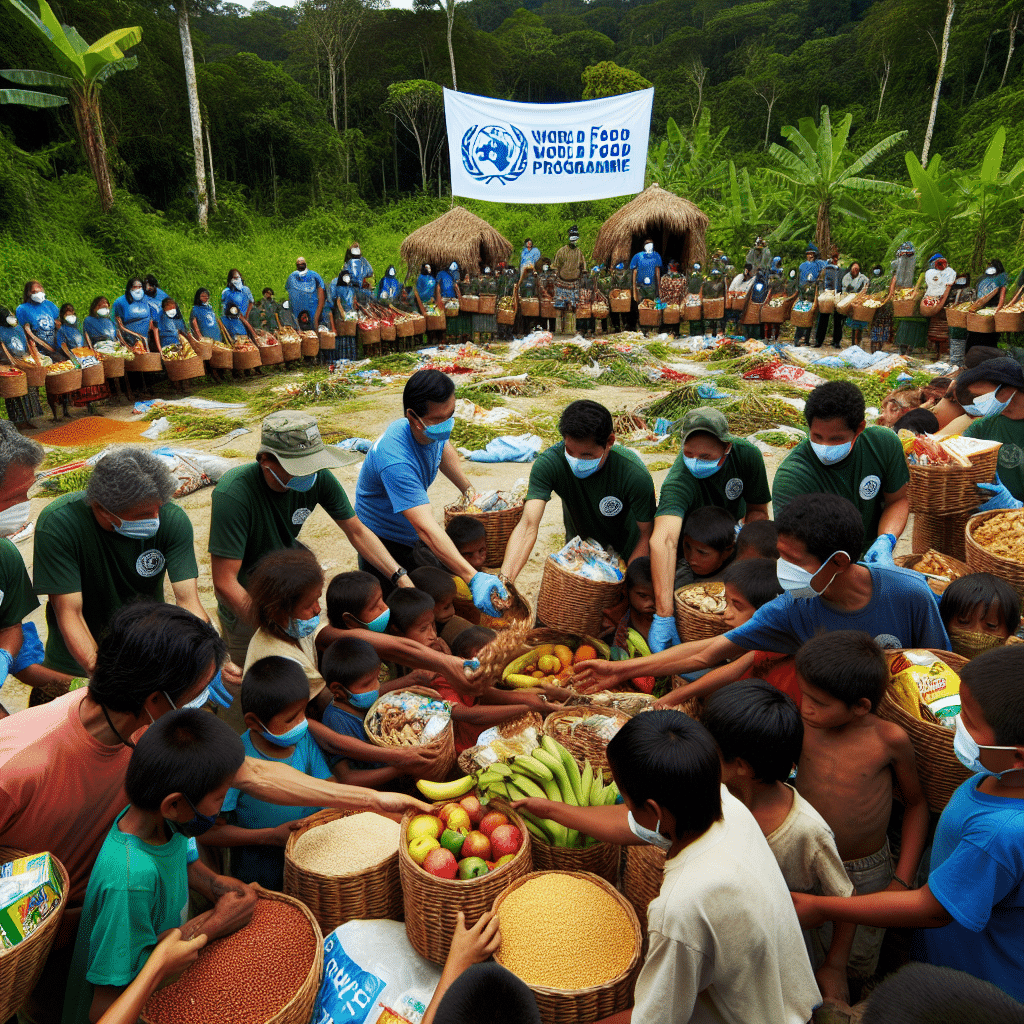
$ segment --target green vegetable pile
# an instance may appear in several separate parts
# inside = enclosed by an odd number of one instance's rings
[[[471,423],[465,420],[456,419],[450,441],[455,448],[466,448],[470,450],[481,450],[492,440],[510,431],[481,424]]]

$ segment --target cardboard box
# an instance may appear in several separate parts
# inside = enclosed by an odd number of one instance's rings
[[[49,853],[44,852],[0,864],[0,948],[11,948],[33,933],[60,905],[64,894],[61,874]]]

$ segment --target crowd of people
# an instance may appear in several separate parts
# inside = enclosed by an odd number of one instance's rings
[[[908,734],[875,714],[889,677],[882,648],[952,649],[963,628],[1009,637],[1020,627],[1020,599],[1003,581],[983,573],[961,579],[938,602],[922,575],[895,566],[892,553],[908,522],[908,466],[895,430],[866,423],[863,394],[849,382],[823,383],[806,400],[807,438],[788,453],[770,486],[763,456],[713,408],[691,409],[680,424],[681,451],[659,492],[643,460],[617,443],[610,411],[592,400],[573,401],[560,414],[561,439],[532,464],[522,517],[495,566],[480,521],[462,515],[440,527],[427,494],[439,473],[470,498],[476,492],[451,444],[456,386],[443,372],[416,371],[403,387],[402,409],[364,459],[352,502],[332,472],[344,459],[305,412],[277,412],[265,418],[255,460],[227,471],[214,487],[208,546],[218,629],[200,600],[191,519],[173,500],[175,482],[162,461],[142,447],[118,447],[97,462],[86,489],[51,501],[36,521],[32,580],[11,540],[0,539],[0,669],[31,686],[31,707],[0,720],[0,846],[55,854],[70,874],[66,915],[42,976],[22,1014],[35,1024],[133,1021],[144,998],[208,941],[245,925],[256,901],[251,883],[281,889],[284,845],[296,822],[321,807],[427,811],[410,786],[434,766],[423,749],[371,745],[364,716],[381,694],[413,683],[430,686],[451,703],[457,749],[472,747],[481,731],[524,714],[560,710],[567,690],[505,691],[471,678],[466,667],[495,636],[553,494],[561,499],[566,540],[578,535],[619,551],[627,563],[624,600],[604,613],[609,641],[634,628],[650,642],[650,658],[582,663],[573,682],[589,692],[626,685],[637,676],[682,675],[683,683],[621,729],[607,751],[624,803],[610,808],[577,808],[531,798],[526,808],[600,840],[658,845],[668,856],[662,890],[649,908],[648,947],[632,1013],[635,1021],[736,1020],[806,1023],[823,997],[844,1001],[876,970],[884,927],[920,928],[919,960],[968,973],[1023,1001],[1021,894],[1024,647],[1006,646],[973,660],[964,671],[955,750],[971,773],[937,823],[930,820]],[[992,358],[958,374],[934,410],[971,419],[967,435],[1002,440],[999,471],[983,509],[1024,507],[1024,374],[1014,359]],[[483,1010],[505,984],[495,967],[463,970],[495,950],[498,922],[487,914],[471,929],[460,928],[428,1021],[454,1021],[453,1002]],[[44,452],[9,423],[0,423],[0,532],[11,534],[26,520],[27,494]],[[673,593],[692,581],[724,581],[728,632],[710,640],[680,643]],[[297,541],[303,523],[319,505],[357,551],[359,568],[327,579],[317,559]],[[537,1019],[528,989],[510,984],[508,999],[522,1020]],[[704,700],[703,725],[671,708],[695,696]],[[46,644],[26,618],[45,599]],[[190,888],[209,909],[186,921]]]

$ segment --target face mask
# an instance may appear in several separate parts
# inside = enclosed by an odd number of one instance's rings
[[[36,303],[42,303],[45,298],[45,291],[35,291],[30,294],[31,300]]]
[[[7,316],[7,324],[12,327],[17,326],[17,318],[14,316]]]
[[[290,305],[289,300],[285,299],[282,303],[282,308],[285,309],[289,309]],[[205,305],[209,305],[208,301]]]
[[[449,271],[453,274],[457,273],[458,269],[457,264],[453,263],[448,267]]]
[[[274,734],[264,727],[261,730],[261,735],[271,743],[276,746],[284,748],[292,746],[298,742],[308,731],[308,720],[303,718],[301,722],[297,723],[293,728],[282,734]]]
[[[417,416],[421,428],[426,435],[433,440],[438,441],[447,441],[450,437],[453,430],[455,418],[454,415],[439,424],[426,424]]]
[[[376,689],[359,694],[354,694],[343,687],[345,693],[348,701],[352,706],[361,709],[368,709],[378,699],[380,690]]]
[[[653,244],[649,242],[644,244],[644,251],[649,253],[653,252]]]
[[[231,287],[238,289],[241,285],[241,278],[231,278]]]
[[[30,520],[30,502],[26,501],[11,506],[0,512],[0,536],[10,536],[19,531]]]
[[[837,445],[827,445],[817,444],[812,441],[810,444],[816,456],[823,465],[833,465],[843,460],[851,453],[853,445],[853,441]]]
[[[386,630],[390,617],[390,608],[386,608],[385,611],[367,623],[361,623],[365,628],[373,632],[382,633]]]
[[[989,416],[998,414],[1004,411],[1012,401],[1013,395],[1004,402],[997,399],[997,393],[1001,389],[997,387],[995,391],[975,398],[973,403],[964,407],[965,412],[973,416]]]
[[[130,293],[131,297],[134,301],[140,301],[143,297],[144,293],[141,288],[135,288],[137,289],[132,289]]]
[[[718,462],[713,460],[706,460],[698,458],[692,458],[684,456],[684,463],[686,467],[693,476],[698,479],[704,479],[713,475],[721,468]]]
[[[227,315],[231,317],[237,317],[239,314],[239,310],[237,306],[232,306],[227,309]]]
[[[288,635],[296,639],[302,639],[312,634],[316,629],[319,624],[320,618],[319,613],[311,618],[303,620],[301,619],[290,618],[289,623],[285,630]]]
[[[361,255],[361,251],[359,247],[355,247],[351,250],[353,257],[358,257]]]
[[[66,324],[73,326],[77,321],[77,316],[74,314],[69,314],[64,318]]]
[[[988,746],[981,747],[971,735],[963,724],[961,716],[957,715],[955,719],[955,730],[953,746],[956,757],[967,770],[977,775],[993,776],[998,779],[1010,771],[1019,771],[1019,769],[1012,769],[999,773],[994,772],[984,766],[980,761],[980,754],[982,749],[1007,751],[1016,749],[1012,747]]]
[[[627,820],[630,831],[642,841],[667,852],[672,847],[672,840],[665,837],[656,829],[651,831],[638,823],[630,810]],[[660,828],[660,818],[657,824]]]
[[[351,283],[351,279],[349,275],[344,275],[342,278],[342,286],[349,286]]]
[[[424,265],[422,272],[425,275],[431,275],[431,267],[428,265]]]
[[[962,287],[966,285],[966,278],[958,278],[955,283],[958,287]]]
[[[986,275],[996,275],[996,268],[993,266],[988,266],[985,271]]]
[[[101,317],[109,317],[110,311],[108,307],[103,307],[96,310],[97,315]]]
[[[266,466],[274,478],[282,487],[302,493],[309,491],[315,483],[317,478],[317,473],[301,476],[293,476],[286,482],[282,481],[270,465]]]
[[[546,270],[547,272],[550,268],[548,264],[544,264],[542,269],[546,272]]]
[[[600,466],[602,461],[601,457],[594,459],[580,459],[572,456],[565,452],[565,457],[575,477],[579,479],[584,479],[590,476],[597,471]]]
[[[876,277],[881,275],[881,270],[879,269],[874,269],[872,273],[873,273],[873,276],[877,276]]]
[[[789,273],[789,277],[791,280],[796,278],[796,271],[791,270]]]
[[[838,569],[820,592],[814,589],[811,584],[814,579],[823,566],[816,572],[812,573],[807,570],[784,559],[780,558],[777,564],[777,578],[781,587],[795,599],[817,597],[824,592],[838,573]],[[835,552],[826,560],[826,564],[836,554],[847,552]]]
[[[200,709],[207,703],[212,685],[220,680],[221,673],[219,669],[217,674],[196,698],[178,707],[167,693],[164,690],[164,695],[174,710],[184,710],[189,709],[196,710]]]
[[[386,276],[391,277],[396,277],[396,271],[394,267],[389,267]]]
[[[166,310],[166,314],[169,318],[173,319],[177,317],[178,313],[177,308],[171,308]]]
[[[137,520],[120,520],[119,522],[112,524],[115,532],[129,539],[143,540],[152,538],[158,532],[161,518],[157,517]]]
[[[215,825],[217,820],[217,815],[204,815],[200,814],[190,799],[183,793],[186,800],[193,811],[194,817],[185,823],[171,822],[175,829],[186,837],[193,838],[203,834]]]
[[[491,272],[491,268],[489,267],[485,267],[483,273],[488,276]],[[546,266],[545,269],[547,269]]]
[[[698,273],[701,269],[701,264],[697,263],[693,265],[693,270]]]

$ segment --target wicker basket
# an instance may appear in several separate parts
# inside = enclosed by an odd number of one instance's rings
[[[724,594],[724,583],[696,583],[685,586],[675,592],[675,618],[680,637],[683,642],[711,638],[724,634],[729,628],[725,623],[722,615],[699,611],[685,604],[684,599],[689,591],[699,589],[702,594],[710,591],[717,595]]]
[[[496,294],[491,293],[478,296],[478,308],[477,312],[482,315],[494,315],[496,311],[497,299]]]
[[[42,367],[22,361],[18,361],[14,365],[26,375],[27,383],[29,387],[37,388],[45,385],[46,371],[47,367]]]
[[[335,335],[342,337],[356,337],[358,320],[344,317],[336,316],[335,321],[336,328]],[[324,340],[321,336],[321,350],[324,346]]]
[[[300,352],[303,357],[316,357],[320,350],[320,345],[319,336],[314,332],[309,332],[303,334],[300,340]]]
[[[470,314],[479,313],[479,300],[478,296],[462,295],[459,301],[460,312]]]
[[[950,570],[950,579],[946,581],[926,576],[929,587],[937,594],[941,595],[953,580],[972,573],[965,562],[939,552],[933,549],[928,552],[897,556],[894,560],[896,566],[918,571],[917,566],[927,555],[940,554]]]
[[[497,323],[505,325],[514,324],[516,315],[515,310],[511,310],[503,308],[498,308],[496,315]]]
[[[761,315],[761,311],[764,303],[748,302],[740,318],[740,323],[744,325],[755,325],[760,323]]]
[[[818,311],[818,302],[816,296],[809,310],[796,310],[794,301],[794,306],[791,310],[789,319],[792,325],[797,328],[809,328],[814,325],[816,316]]]
[[[967,313],[966,309],[959,309],[953,306],[947,305],[946,310],[946,317],[948,326],[958,328],[967,328]]]
[[[788,297],[781,305],[773,306],[768,301],[761,305],[761,323],[782,323],[789,319],[789,315],[796,298],[795,294]]]
[[[921,298],[919,305],[919,315],[929,319],[936,317],[941,312],[944,307],[942,303],[937,298],[935,302],[925,300],[931,298],[926,295]]]
[[[629,312],[632,306],[632,292],[628,289],[612,289],[609,297],[610,309],[613,312]]]
[[[523,316],[528,316],[535,317],[540,315],[540,302],[539,298],[533,297],[520,298],[520,309]]]
[[[876,315],[882,307],[866,306],[861,302],[858,302],[853,305],[852,314],[854,320],[866,323],[870,327]]]
[[[422,335],[427,329],[427,317],[420,315],[415,317],[414,316],[412,336]]]
[[[455,766],[456,759],[453,724],[449,721],[442,733],[430,743],[419,745],[417,749],[432,756],[434,761],[431,773],[420,776],[433,781],[444,781]],[[410,692],[429,696],[438,700],[437,692],[424,687],[411,685],[402,687],[400,691],[391,691],[379,698],[367,711],[367,719],[379,703],[393,697],[399,692]],[[369,742],[375,746],[393,748],[392,744],[387,743],[367,726],[365,731]]]
[[[306,977],[293,997],[282,1009],[265,1021],[248,1018],[246,1024],[308,1024],[312,1017],[322,978],[324,953],[324,936],[314,916],[301,901],[283,893],[262,888],[258,885],[253,885],[259,898],[290,904],[300,910],[310,926],[314,939],[314,958]],[[249,984],[256,985],[260,983],[259,977],[239,980],[239,985]],[[144,1024],[150,1024],[144,1009],[139,1019]],[[200,956],[205,955],[205,951],[200,951]]]
[[[210,359],[214,343],[212,339],[204,337],[190,337],[189,342],[195,352],[202,360],[206,361]]]
[[[0,950],[0,1020],[6,1020],[13,1015],[24,1002],[35,987],[51,949],[62,919],[70,886],[69,876],[63,864],[51,855],[60,875],[64,897],[56,908],[47,916],[39,927],[15,946],[5,950]],[[25,852],[0,846],[0,864],[26,856]]]
[[[122,378],[125,376],[125,360],[123,357],[102,355],[101,360],[104,372],[104,376],[106,380]]]
[[[395,326],[396,338],[405,338],[412,337],[415,332],[416,318],[406,318],[396,321]]]
[[[622,879],[622,891],[637,915],[642,932],[646,937],[647,927],[647,911],[650,903],[659,893],[663,880],[666,852],[651,845],[626,845]]]
[[[302,358],[302,345],[301,340],[281,340],[280,345],[282,350],[284,361],[289,362],[295,361]]]
[[[426,318],[426,330],[431,331],[440,331],[446,329],[447,319],[445,314],[442,312],[435,315],[428,315]],[[514,320],[514,311],[513,318]]]
[[[259,347],[260,360],[262,365],[275,365],[284,364],[285,358],[283,348],[281,344],[276,344],[272,345],[263,345]]]
[[[243,370],[252,369],[261,365],[260,351],[254,347],[250,349],[232,349],[232,365],[234,370]]]
[[[702,311],[704,319],[713,320],[718,320],[723,318],[725,314],[725,297],[704,299],[702,305]]]
[[[581,301],[577,306],[576,311],[576,319],[589,320],[593,316],[591,303],[586,303]]]
[[[558,310],[555,306],[552,300],[543,300],[542,298],[540,305],[540,317],[548,319],[555,319],[558,314]]]
[[[212,349],[210,357],[208,361],[211,367],[215,369],[233,369],[233,354],[231,349],[221,344],[215,344]]]
[[[326,875],[301,866],[294,859],[294,850],[299,838],[311,829],[359,812],[348,810],[324,809],[306,818],[303,825],[290,834],[285,848],[284,863],[284,892],[300,900],[309,908],[324,933],[328,934],[341,924],[353,919],[379,919],[402,920],[402,902],[397,850],[375,867],[346,875]]]
[[[818,311],[823,314],[831,314],[835,311],[836,293],[831,288],[818,292],[817,299]]]
[[[600,633],[604,609],[614,606],[622,600],[623,584],[591,580],[562,568],[553,558],[545,559],[537,605],[537,616],[544,625],[576,632],[583,632],[595,635]]]
[[[409,810],[402,819],[398,859],[407,936],[417,953],[437,964],[443,964],[449,952],[458,912],[463,911],[466,926],[471,927],[493,904],[495,899],[513,882],[529,873],[532,868],[532,844],[529,832],[519,815],[500,800],[491,800],[489,809],[500,810],[522,833],[522,845],[510,861],[485,875],[470,880],[442,879],[430,874],[412,860],[408,852],[408,824],[419,811]]]
[[[606,754],[607,740],[597,736],[588,728],[579,728],[579,720],[596,715],[610,718],[621,728],[631,716],[612,708],[605,708],[594,705],[580,705],[549,714],[545,720],[543,729],[544,733],[561,743],[581,765],[588,759],[595,771],[611,772]]]
[[[948,631],[953,652],[965,658],[969,661],[990,650],[1005,646],[1006,638],[996,635],[974,631],[949,629]]]
[[[25,372],[17,369],[12,370],[5,367],[5,372],[0,373],[0,397],[8,400],[28,395],[28,379]]]
[[[967,561],[966,552],[965,529],[972,512],[965,512],[940,516],[935,516],[919,513],[914,514],[912,537],[912,550],[916,553],[923,553],[932,548],[963,562]]]
[[[197,354],[185,359],[177,360],[166,360],[163,364],[169,380],[174,381],[183,381],[202,377],[206,374],[203,361]]]
[[[702,302],[692,304],[687,301],[680,306],[680,311],[681,317],[687,321],[697,321],[702,319],[704,315]]]
[[[82,367],[82,387],[95,387],[103,384],[105,377],[102,362],[98,361],[96,363]]]
[[[359,341],[365,346],[370,346],[379,345],[382,339],[382,335],[380,326],[365,328],[360,322],[358,333]]]
[[[660,325],[662,311],[658,309],[653,309],[648,307],[640,306],[638,309],[638,319],[640,327],[654,327]]]
[[[395,324],[382,322],[380,328],[381,341],[384,343],[390,343],[395,341],[397,337],[397,330]]]
[[[456,505],[450,505],[444,508],[444,524],[446,529],[451,520],[459,516],[467,516],[478,521],[484,526],[487,546],[487,560],[485,564],[497,566],[502,564],[506,548],[511,535],[522,516],[525,505],[521,504],[510,508],[472,514],[461,510]]]
[[[574,990],[559,989],[526,983],[534,994],[542,1024],[586,1024],[603,1019],[628,1008],[632,1002],[635,983],[640,967],[644,936],[636,915],[629,901],[605,880],[592,873],[576,871],[565,871],[569,876],[588,880],[612,896],[627,915],[632,926],[634,937],[634,952],[627,967],[616,977],[600,985]],[[532,872],[513,881],[494,901],[494,909],[498,911],[504,898],[515,889],[529,880],[541,876],[545,872]],[[495,962],[502,964],[500,947],[494,955]],[[566,950],[567,958],[571,957],[571,951]]]
[[[350,335],[346,330],[341,330],[336,334],[325,331],[318,331],[318,350],[322,352],[333,352],[337,346],[337,337],[347,337],[354,336],[355,332],[353,324],[353,330]]]
[[[995,317],[972,312],[968,312],[966,319],[966,325],[969,332],[980,333],[993,333],[996,331],[995,322]]]
[[[482,748],[475,745],[459,753],[457,760],[459,770],[464,774],[468,774],[480,771],[493,761],[493,755],[489,747]],[[501,723],[496,727],[500,736],[507,738],[517,736],[528,728],[533,726],[536,730],[539,737],[541,733],[543,720],[540,714],[536,712],[527,712],[511,720]],[[487,750],[491,755],[485,763],[477,763],[473,753],[483,749]]]
[[[989,572],[1003,579],[1013,587],[1024,600],[1024,565],[1011,559],[996,555],[976,541],[973,535],[975,530],[991,517],[1002,514],[1007,510],[997,510],[975,514],[969,520],[964,529],[966,562],[971,573],[982,572]]]
[[[137,352],[133,355],[131,370],[138,372],[158,372],[163,369],[163,365],[161,356],[159,352],[146,351],[141,353]]]
[[[910,465],[909,504],[910,512],[919,512],[934,516],[964,512],[976,508],[984,496],[976,487],[978,483],[991,481],[995,476],[999,451],[999,447],[972,457],[970,468],[953,464],[945,465]]]
[[[1024,284],[1008,302],[1004,298],[1004,303],[996,313],[994,319],[994,327],[997,332],[1005,332],[1016,333],[1024,331],[1024,311],[1005,311],[1007,306],[1011,306],[1024,299]]]
[[[662,311],[662,323],[666,325],[677,325],[683,318],[683,313],[677,304],[669,304]]]
[[[533,837],[532,854],[533,865],[536,870],[559,870],[575,872],[588,872],[596,875],[613,885],[617,884],[622,847],[616,844],[600,842],[582,849],[572,849],[550,845]]]
[[[73,393],[82,387],[82,373],[79,369],[55,373],[48,373],[45,380],[46,391],[48,396],[60,396]]]

